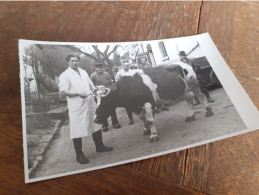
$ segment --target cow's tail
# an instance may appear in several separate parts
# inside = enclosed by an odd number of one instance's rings
[[[183,76],[186,80],[188,74],[188,70],[187,70],[184,68],[182,68]]]
[[[189,87],[188,86],[188,82],[187,84],[188,78],[187,77],[188,71],[186,69],[182,68],[182,72],[180,72],[179,76],[182,81],[183,81],[186,87],[186,91],[185,89],[186,92]]]
[[[182,72],[183,70],[184,79],[190,88],[191,87],[195,87],[199,85],[198,82],[198,80],[195,72],[191,69],[188,70],[184,68],[183,68]]]

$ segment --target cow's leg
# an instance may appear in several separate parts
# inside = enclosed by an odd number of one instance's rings
[[[148,121],[148,122],[150,126],[151,131],[150,140],[151,143],[154,142],[158,141],[159,137],[157,133],[157,131],[154,125],[154,121],[152,122]]]
[[[151,132],[150,127],[146,120],[145,114],[145,110],[144,108],[140,114],[140,118],[143,122],[144,124],[144,128],[143,135],[149,135]]]
[[[127,113],[129,121],[128,125],[129,124],[130,125],[134,124],[132,112],[130,108],[126,108]]]
[[[185,98],[189,108],[189,112],[187,118],[185,120],[186,122],[190,122],[195,120],[195,113],[193,103],[194,94],[193,91],[189,90],[185,93]]]
[[[154,142],[158,141],[159,138],[157,134],[157,131],[154,125],[154,119],[152,105],[149,103],[145,103],[144,106],[144,111],[147,125],[150,127],[151,133],[150,138],[150,142]]]
[[[144,123],[144,130],[143,135],[147,135],[151,134],[151,130],[148,122],[147,121],[143,121]]]

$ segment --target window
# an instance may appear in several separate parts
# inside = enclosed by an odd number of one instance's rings
[[[166,49],[164,45],[164,43],[165,42],[162,41],[158,42],[159,49],[161,54],[162,54],[162,60],[164,61],[169,59],[168,55],[166,51]]]

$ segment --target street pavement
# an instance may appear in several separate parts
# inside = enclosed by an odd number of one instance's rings
[[[109,131],[103,133],[104,143],[109,146],[113,146],[114,150],[106,153],[96,153],[94,143],[91,136],[83,138],[83,150],[90,163],[83,165],[77,163],[72,141],[69,136],[69,123],[60,128],[43,161],[37,170],[34,178],[53,175],[61,173],[95,167],[103,165],[148,155],[181,147],[191,144],[243,130],[246,128],[239,115],[235,109],[232,103],[226,94],[223,88],[210,91],[211,95],[216,102],[211,104],[215,115],[207,118],[205,117],[205,110],[199,106],[196,109],[196,120],[189,123],[184,122],[188,109],[186,102],[180,101],[169,107],[171,111],[164,111],[155,115],[155,125],[160,137],[158,142],[153,143],[149,143],[149,136],[143,136],[143,124],[137,116],[134,116],[135,123],[129,126],[125,109],[121,108],[117,109],[117,114],[122,128],[118,129],[113,129],[110,124]]]

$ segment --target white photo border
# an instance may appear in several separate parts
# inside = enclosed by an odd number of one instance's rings
[[[208,33],[198,35],[190,36],[188,38],[192,38],[198,42],[204,55],[206,56],[209,62],[212,67],[225,90],[244,122],[247,127],[247,129],[242,130],[214,138],[181,147],[180,147],[162,152],[122,161],[108,164],[91,168],[88,168],[75,171],[71,171],[64,173],[54,175],[31,179],[29,178],[28,169],[28,157],[26,133],[26,119],[25,106],[24,83],[24,76],[22,72],[23,58],[22,59],[24,47],[28,44],[43,44],[62,45],[66,45],[95,44],[111,44],[120,44],[139,43],[157,41],[162,41],[160,40],[139,41],[133,42],[114,42],[96,43],[87,42],[83,43],[67,42],[56,42],[36,41],[19,39],[19,50],[20,72],[21,94],[22,116],[23,140],[24,161],[25,179],[25,183],[29,183],[34,182],[75,174],[119,165],[145,159],[159,156],[201,145],[208,143],[237,135],[255,130],[259,128],[259,113],[257,109],[241,85],[236,78],[216,47]],[[179,37],[181,38],[171,38],[174,39],[184,39],[188,37]],[[170,40],[172,39],[161,39],[164,41]]]

